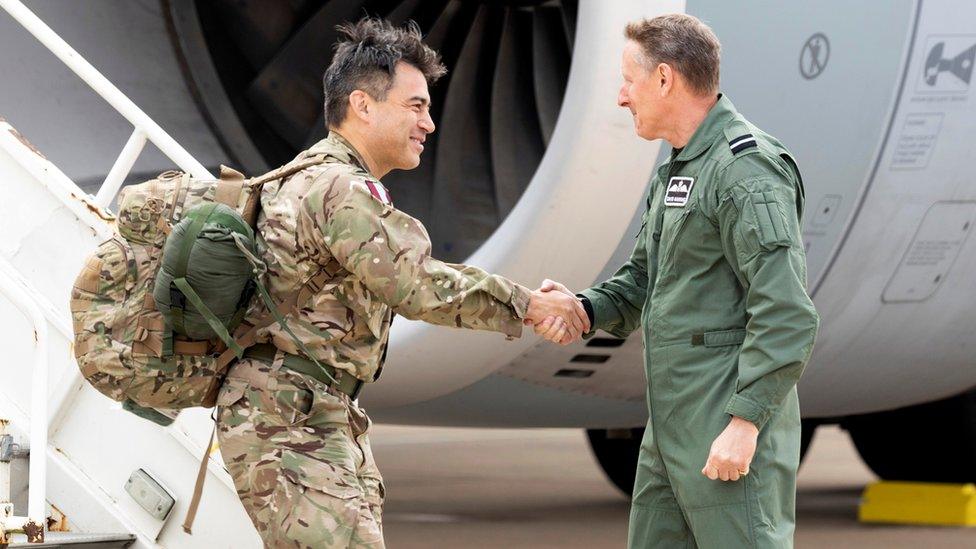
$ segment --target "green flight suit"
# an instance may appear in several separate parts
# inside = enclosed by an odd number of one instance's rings
[[[811,353],[819,321],[806,289],[806,266],[799,221],[803,205],[803,187],[794,161],[783,145],[745,120],[726,97],[721,96],[685,147],[674,151],[652,180],[647,208],[632,256],[610,279],[580,293],[588,299],[594,316],[593,327],[623,338],[642,326],[650,416],[641,445],[630,518],[629,547],[641,547],[791,547],[795,521],[795,479],[799,461],[800,421],[796,384]],[[759,426],[758,447],[748,475],[735,482],[711,481],[701,473],[713,441],[728,424],[733,414]]]

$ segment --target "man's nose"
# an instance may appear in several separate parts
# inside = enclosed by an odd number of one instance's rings
[[[429,111],[425,111],[418,123],[418,126],[428,134],[433,133],[435,129],[435,125],[429,113]]]
[[[624,89],[623,88],[619,91],[617,100],[618,106],[623,107],[628,107],[629,103],[629,99]]]

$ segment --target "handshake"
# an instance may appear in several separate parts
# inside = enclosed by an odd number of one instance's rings
[[[590,331],[590,322],[587,314],[580,300],[562,284],[545,279],[539,289],[532,292],[524,323],[526,325],[533,325],[535,333],[550,341],[566,345],[578,340],[582,335]]]

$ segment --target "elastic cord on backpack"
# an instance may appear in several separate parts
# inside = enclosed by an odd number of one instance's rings
[[[233,338],[226,329],[218,317],[206,306],[201,298],[189,284],[184,276],[173,280],[173,283],[204,317],[210,327],[227,346],[234,351],[238,358],[242,358],[244,350]]]

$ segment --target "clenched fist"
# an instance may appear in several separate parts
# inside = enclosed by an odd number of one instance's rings
[[[707,461],[701,473],[712,480],[737,481],[741,476],[745,476],[748,472],[757,447],[758,429],[753,423],[738,417],[733,416],[728,425],[718,437],[713,441]]]

